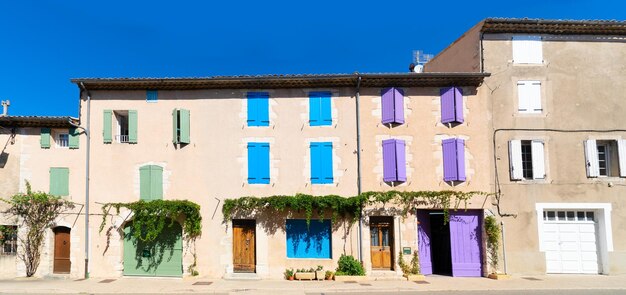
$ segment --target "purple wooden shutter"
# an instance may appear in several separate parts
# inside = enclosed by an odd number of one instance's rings
[[[398,89],[394,88],[394,107],[395,113],[394,120],[395,118],[395,123],[402,124],[405,122],[404,117],[404,94],[402,89]]]
[[[444,177],[444,181],[456,181],[458,177],[457,168],[457,160],[456,162],[457,155],[456,148],[457,144],[456,143],[456,139],[446,139],[442,141],[443,159]]]
[[[466,179],[465,166],[465,147],[464,140],[462,139],[456,139],[456,156],[458,181],[465,181]]]
[[[454,98],[455,106],[454,105],[455,112],[455,121],[458,123],[462,123],[464,122],[463,109],[463,98],[462,89],[459,87],[454,87]]]
[[[382,123],[384,124],[393,123],[394,121],[394,88],[387,88],[382,90],[381,94],[382,106]]]
[[[460,210],[458,211],[451,211],[449,216],[450,236],[451,253],[452,261],[452,271],[454,277],[480,277],[482,274],[481,249],[481,239],[482,233],[480,225],[481,216],[481,212],[476,210]]]
[[[440,92],[441,94],[441,122],[445,124],[446,123],[450,123],[455,121],[455,110],[454,106],[455,100],[455,92],[454,88],[450,87],[451,88],[442,88]]]
[[[383,148],[383,180],[386,182],[397,181],[396,174],[396,140],[392,139],[387,140],[383,140],[382,144]]]
[[[395,181],[403,181],[403,182],[407,180],[406,173],[406,164],[405,145],[405,141],[403,140],[397,140],[395,141],[396,163],[396,172],[397,180]]]
[[[424,275],[431,275],[433,270],[432,271],[431,248],[431,241],[430,220],[430,216],[428,211],[422,210],[418,210],[417,214],[418,222],[418,251],[420,266],[421,273]]]

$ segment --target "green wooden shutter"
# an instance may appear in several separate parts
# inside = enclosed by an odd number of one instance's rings
[[[77,129],[78,128],[70,128],[69,131],[69,144],[68,144],[70,149],[78,149],[79,147],[79,143],[80,135]]]
[[[175,144],[179,143],[179,138],[178,134],[179,129],[178,122],[178,109],[174,109],[172,113],[173,129],[173,143]]]
[[[180,142],[182,143],[186,143],[186,144],[190,143],[190,110],[180,109],[179,112],[180,124],[179,129],[180,127]]]
[[[150,166],[142,166],[140,169],[140,199],[143,200],[151,200],[151,186],[150,182],[151,182],[150,170],[151,170]]]
[[[69,196],[69,168],[50,168],[50,194],[57,196]]]
[[[163,180],[162,182],[163,174],[163,168],[159,166],[154,165],[150,165],[150,183],[151,199],[153,200],[162,199],[163,197]]]
[[[112,110],[104,110],[103,115],[103,142],[106,143],[112,143]]]
[[[41,133],[40,142],[41,148],[50,148],[50,128],[41,128]]]
[[[137,111],[135,110],[129,110],[128,113],[128,118],[129,138],[129,143],[137,143],[138,130],[137,119]]]

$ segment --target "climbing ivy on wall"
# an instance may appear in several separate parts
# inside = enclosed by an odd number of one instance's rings
[[[399,191],[377,192],[367,192],[351,197],[343,197],[335,195],[317,196],[298,194],[291,196],[283,195],[264,197],[246,197],[225,200],[222,211],[225,220],[230,220],[234,216],[249,216],[261,211],[274,210],[278,212],[293,211],[304,212],[308,224],[315,214],[322,220],[325,211],[331,212],[333,221],[340,217],[355,221],[360,219],[362,208],[369,205],[382,204],[392,204],[401,209],[403,217],[419,206],[427,206],[444,210],[445,219],[448,220],[448,212],[450,208],[457,209],[462,204],[466,206],[468,200],[474,196],[487,195],[487,193],[477,191],[467,192],[447,191],[413,191],[403,192]]]
[[[140,201],[128,203],[107,203],[102,206],[103,215],[102,222],[100,226],[100,233],[106,225],[107,217],[111,215],[111,209],[115,209],[115,214],[119,215],[121,208],[125,208],[133,212],[133,220],[132,235],[139,240],[146,242],[152,242],[162,233],[165,228],[170,226],[179,219],[183,219],[182,226],[185,239],[194,239],[201,235],[201,225],[202,219],[199,205],[190,201],[184,200],[158,200],[146,201],[140,200]]]

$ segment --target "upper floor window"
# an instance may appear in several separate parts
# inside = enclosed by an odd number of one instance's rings
[[[185,109],[174,109],[172,113],[173,125],[173,143],[175,144],[179,143],[180,144],[186,144],[190,143],[190,111]]]
[[[158,100],[158,91],[156,90],[147,90],[146,93],[146,101],[149,102],[157,102]]]
[[[328,126],[332,125],[331,92],[309,92],[309,120],[310,126]]]
[[[69,196],[69,168],[61,167],[54,167],[50,169],[49,173],[50,175],[50,183],[49,194],[56,196]]]
[[[269,93],[265,92],[247,92],[247,125],[260,127],[265,126],[269,126]]]
[[[541,81],[517,81],[518,95],[518,113],[542,113],[541,85]]]
[[[626,140],[594,140],[592,139],[585,142],[585,146],[587,173],[587,177],[626,177]]]
[[[310,145],[311,176],[311,184],[332,184],[334,180],[333,177],[333,170],[332,147],[332,142],[311,142]]]
[[[459,123],[459,124],[464,122],[463,111],[463,96],[462,91],[460,87],[450,87],[446,88],[442,88],[440,91],[441,97],[441,121],[443,124],[454,123]]]
[[[247,146],[248,150],[248,184],[270,184],[270,147],[268,142],[249,142]]]
[[[382,109],[382,124],[402,124],[405,122],[404,113],[404,94],[403,90],[395,87],[389,87],[391,88],[386,88],[381,91]]]
[[[67,133],[58,133],[57,132],[55,141],[57,147],[61,147],[65,148],[69,146],[69,134]]]
[[[137,121],[138,115],[136,110],[118,110],[114,111],[110,110],[104,110],[103,117],[104,117],[103,124],[103,139],[104,143],[109,143],[113,142],[113,118],[115,118],[115,126],[116,130],[115,137],[115,142],[120,143],[137,143]]]
[[[466,181],[465,160],[465,145],[463,139],[455,138],[448,139],[444,139],[442,142],[444,181]]]
[[[162,199],[163,195],[163,168],[157,165],[147,165],[140,167],[140,199],[149,201],[150,200],[158,200]]]
[[[386,182],[404,182],[407,180],[406,171],[405,140],[397,139],[382,140],[383,156],[383,180]]]
[[[513,36],[512,43],[513,62],[517,64],[539,64],[543,63],[541,36]]]
[[[545,167],[544,144],[542,141],[534,140],[510,140],[509,145],[511,180],[534,179],[545,179]]]
[[[79,131],[75,128],[69,128],[69,132],[67,129],[62,130],[47,128],[41,128],[40,133],[40,144],[41,148],[47,149],[51,147],[52,138],[54,138],[54,142],[56,147],[61,148],[79,149]]]

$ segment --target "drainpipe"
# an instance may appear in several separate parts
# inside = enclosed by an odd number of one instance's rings
[[[357,82],[355,90],[355,96],[356,118],[356,143],[357,151],[356,149],[357,163],[357,192],[359,196],[362,192],[361,179],[361,172],[360,141],[360,121],[359,108],[360,92],[360,88],[362,77],[357,71]],[[360,211],[361,215],[359,219],[358,226],[358,253],[359,261],[363,264],[362,233],[362,219],[363,209],[361,206]]]
[[[508,274],[507,269],[506,256],[505,237],[505,229],[503,221],[501,221],[501,232],[502,244],[503,252],[502,250],[503,256],[503,260],[504,274]]]
[[[87,94],[87,109],[86,124],[86,128],[83,128],[87,137],[86,153],[85,176],[85,266],[84,264],[85,269],[84,278],[87,279],[89,278],[89,268],[90,246],[89,216],[90,206],[89,199],[90,169],[90,104],[90,100],[91,96],[89,91],[87,90],[82,82],[80,82],[79,86],[81,90],[81,99],[84,90]]]

